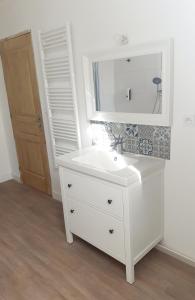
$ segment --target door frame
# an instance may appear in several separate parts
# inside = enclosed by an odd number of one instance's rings
[[[39,98],[42,115],[42,119],[44,127],[44,132],[47,152],[48,158],[49,169],[51,181],[51,193],[53,198],[57,200],[61,200],[61,196],[60,191],[56,191],[56,184],[55,179],[57,174],[57,170],[55,167],[52,149],[52,142],[50,138],[49,126],[49,122],[47,112],[46,101],[46,97],[44,87],[44,82],[43,82],[40,56],[39,51],[38,34],[36,34],[35,30],[29,29],[22,31],[11,35],[4,38],[0,39],[0,57],[1,55],[1,46],[3,41],[9,39],[15,38],[29,33],[31,36],[33,53],[34,55],[34,60],[36,72],[38,90],[39,94]],[[7,101],[8,105],[10,122],[12,123],[11,121],[11,117],[9,105],[8,100]],[[13,139],[14,145],[15,143],[15,139]],[[17,160],[18,162],[18,158],[17,156]]]

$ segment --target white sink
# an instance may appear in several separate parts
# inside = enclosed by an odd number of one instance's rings
[[[92,151],[90,151],[82,155],[76,157],[71,160],[75,161],[92,166],[96,168],[111,171],[117,171],[125,168],[129,166],[130,165],[134,164],[139,161],[136,158],[128,157],[118,154],[114,151],[113,152],[109,151],[104,151],[100,149],[95,149]]]
[[[159,169],[160,166],[164,166],[164,160],[141,155],[131,154],[120,155],[114,151],[109,151],[96,146],[93,146],[69,153],[59,157],[57,160],[57,164],[59,165],[73,170],[79,172],[100,178],[123,186],[126,186],[136,181],[141,182],[143,177],[148,175],[152,172]]]

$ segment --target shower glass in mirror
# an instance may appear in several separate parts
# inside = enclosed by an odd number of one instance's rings
[[[128,113],[151,114],[162,114],[162,96],[163,92],[162,83],[162,53],[154,53],[145,55],[135,56],[116,59],[93,62],[92,66],[93,70],[93,80],[96,109],[97,112],[123,112]]]

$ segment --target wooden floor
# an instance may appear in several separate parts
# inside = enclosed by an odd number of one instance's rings
[[[62,204],[41,193],[12,181],[0,184],[0,300],[56,300],[60,299],[91,300],[118,300],[122,299],[137,300],[169,300],[173,299],[180,300],[195,300],[195,269],[155,250],[149,253],[136,267],[136,283],[132,286],[126,283],[124,266],[108,256],[83,241],[76,239],[72,245],[68,245],[65,241],[65,236],[62,209]]]

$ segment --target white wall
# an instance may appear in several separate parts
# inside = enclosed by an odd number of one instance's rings
[[[2,121],[2,113],[0,110],[0,182],[2,182],[11,179],[11,167],[9,158],[8,153],[7,141],[5,135],[5,130],[4,125]]]
[[[75,52],[76,72],[80,118],[83,124],[82,129],[83,142],[86,143],[86,121],[85,106],[81,59],[82,52],[115,47],[114,36],[119,33],[129,34],[130,44],[173,37],[175,41],[175,66],[174,89],[174,112],[171,149],[171,160],[167,162],[165,174],[165,245],[195,260],[195,186],[194,182],[195,174],[195,128],[188,128],[183,126],[183,114],[195,113],[195,98],[194,85],[195,63],[195,0],[120,0],[37,0],[19,0],[9,1],[0,8],[0,37],[4,37],[21,31],[25,29],[32,28],[35,32],[40,29],[61,25],[69,19],[72,23],[74,48]],[[37,40],[35,35],[35,55],[38,63]],[[43,99],[42,82],[38,73],[42,100]]]
[[[16,152],[13,135],[9,113],[5,84],[4,79],[1,58],[0,61],[0,182],[10,179],[13,177],[17,179],[19,178],[19,173],[17,160],[16,156]]]

